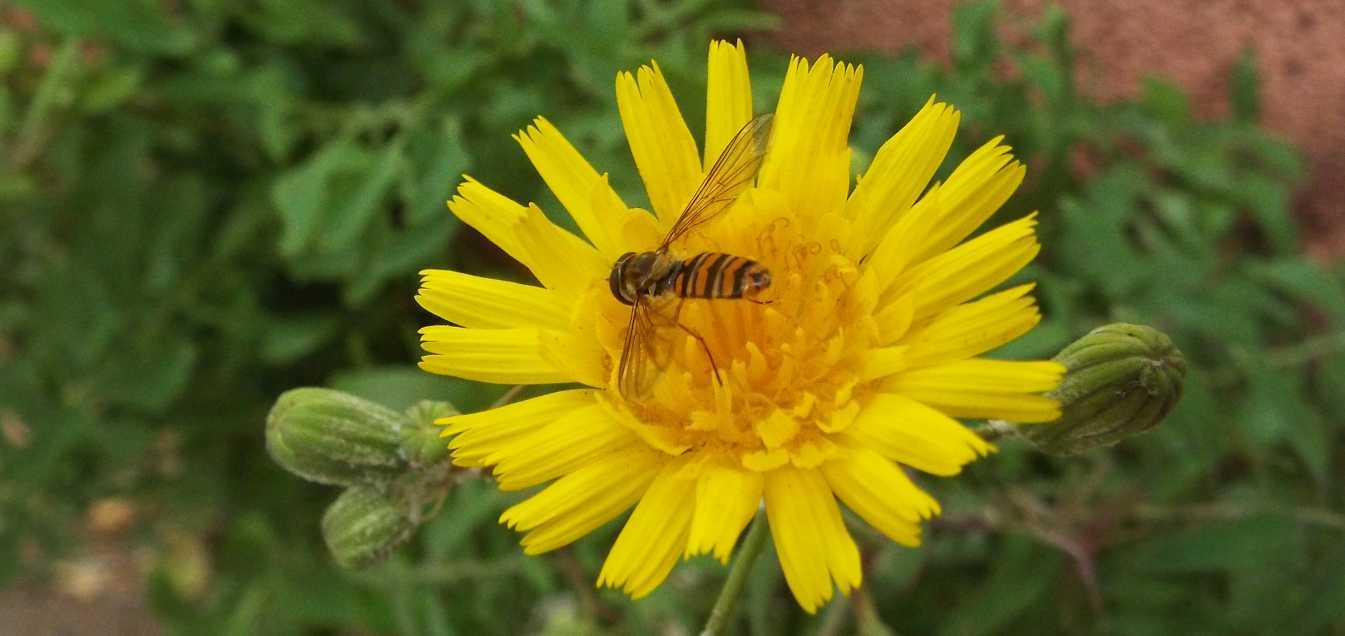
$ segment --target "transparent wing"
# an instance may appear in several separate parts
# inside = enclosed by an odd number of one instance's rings
[[[643,296],[637,296],[632,306],[621,357],[618,368],[618,390],[622,396],[628,399],[638,398],[648,392],[656,375],[651,368],[651,361],[657,359],[654,340],[655,330],[649,315],[649,299]]]
[[[728,209],[738,196],[754,179],[760,167],[766,151],[772,116],[768,113],[756,117],[743,126],[728,143],[659,247],[660,251],[692,229],[709,221]]]

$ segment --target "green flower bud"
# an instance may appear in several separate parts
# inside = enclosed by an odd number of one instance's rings
[[[445,461],[448,457],[447,442],[440,435],[442,428],[434,422],[438,419],[458,414],[457,410],[449,403],[424,400],[407,409],[406,414],[411,424],[404,432],[402,446],[406,457],[414,466],[426,466]]]
[[[324,539],[336,562],[345,568],[363,568],[383,560],[398,546],[409,538],[417,524],[410,514],[406,505],[380,487],[371,485],[357,485],[347,489],[329,506],[322,519],[321,525]]]
[[[401,444],[409,422],[405,416],[382,406],[339,391],[319,388],[299,388],[287,392],[278,399],[267,418],[266,436],[268,450],[275,461],[296,475],[315,482],[344,485],[370,481],[386,481],[403,472],[407,465]]]
[[[1156,427],[1180,400],[1186,368],[1184,357],[1165,334],[1147,326],[1115,323],[1094,330],[1062,350],[1054,359],[1067,367],[1067,372],[1061,385],[1051,396],[1061,401],[1062,416],[1054,422],[1015,426],[1016,431],[1044,452],[1056,455],[1071,455],[1102,446],[1107,446]]]

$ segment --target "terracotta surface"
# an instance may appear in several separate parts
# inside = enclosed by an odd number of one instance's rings
[[[1318,257],[1345,257],[1345,104],[1345,0],[1300,0],[1282,3],[1265,0],[1208,0],[1194,4],[1159,0],[1059,0],[1072,18],[1072,41],[1079,51],[1079,83],[1089,93],[1106,99],[1134,95],[1146,74],[1160,74],[1176,80],[1190,92],[1202,116],[1225,113],[1229,70],[1247,46],[1257,53],[1262,81],[1262,123],[1301,147],[1308,157],[1308,178],[1295,200],[1307,249]],[[776,39],[781,45],[800,52],[863,50],[901,51],[913,46],[935,59],[948,59],[952,0],[845,0],[829,3],[806,0],[763,0],[763,6],[784,16],[784,26]],[[1037,16],[1045,3],[1040,0],[1006,0],[1002,4],[1008,28]]]

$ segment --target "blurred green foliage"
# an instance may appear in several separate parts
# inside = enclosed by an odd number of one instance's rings
[[[752,7],[699,0],[472,0],[464,2],[37,0],[6,12],[0,37],[1,261],[0,380],[0,581],[50,574],[52,559],[75,548],[81,516],[91,500],[114,495],[131,500],[142,518],[131,540],[159,554],[148,588],[156,616],[178,632],[283,633],[316,629],[386,633],[638,632],[696,627],[710,606],[724,569],[703,559],[679,568],[657,594],[637,604],[591,586],[615,527],[548,558],[526,558],[495,518],[513,498],[474,478],[457,484],[439,516],[390,562],[362,573],[339,571],[322,550],[318,518],[335,491],[289,478],[264,453],[262,421],[274,397],[294,386],[322,383],[400,408],[429,397],[475,411],[503,391],[418,373],[415,327],[429,320],[411,303],[417,268],[435,266],[521,278],[525,273],[446,213],[442,203],[465,170],[512,196],[560,211],[508,135],[544,112],[633,202],[643,197],[622,137],[612,93],[614,72],[658,58],[695,132],[703,118],[704,53],[710,36],[769,30],[777,22]],[[1079,93],[1065,14],[1050,9],[1027,47],[1006,47],[995,37],[996,6],[980,2],[956,12],[951,68],[905,57],[844,55],[867,66],[853,141],[858,163],[935,92],[964,110],[964,125],[948,167],[990,135],[1004,132],[1029,164],[1029,180],[998,219],[1040,208],[1045,252],[1026,277],[1038,280],[1047,321],[1005,355],[1048,356],[1095,325],[1118,320],[1151,324],[1170,334],[1192,363],[1184,402],[1159,432],[1078,459],[1050,460],[1011,443],[958,480],[923,480],[946,503],[922,550],[902,550],[855,526],[869,566],[864,595],[808,618],[793,605],[770,558],[758,564],[739,618],[752,635],[844,626],[853,613],[905,633],[983,634],[1082,631],[1117,633],[1320,631],[1345,629],[1345,523],[1341,486],[1345,295],[1340,276],[1303,259],[1288,205],[1302,169],[1295,151],[1259,129],[1255,59],[1246,57],[1231,82],[1231,118],[1198,120],[1180,89],[1153,79],[1137,100],[1103,105]],[[758,111],[773,104],[787,59],[758,38],[750,48]],[[184,576],[183,537],[209,555]]]

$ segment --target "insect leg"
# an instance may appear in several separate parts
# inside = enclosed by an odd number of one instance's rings
[[[698,341],[711,364],[713,376],[717,384],[723,385],[722,381],[719,376],[719,372],[717,364],[711,351],[703,337],[691,328],[684,325],[679,321],[675,323],[677,327]]]
[[[694,330],[680,322],[680,314],[685,298],[679,298],[676,306],[672,314],[672,323],[684,332],[697,340],[707,357],[711,365],[713,377],[718,385],[723,386],[722,380],[720,379],[718,367],[713,355],[704,338]]]

